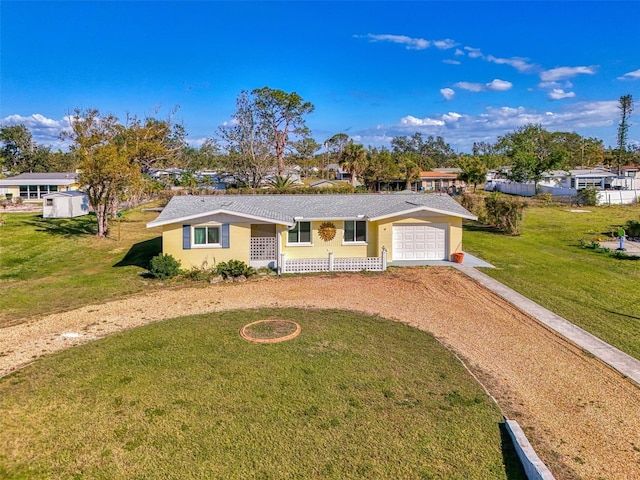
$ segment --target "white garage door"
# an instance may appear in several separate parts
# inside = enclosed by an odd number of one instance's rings
[[[399,260],[446,260],[446,225],[431,224],[431,225],[423,225],[403,224],[403,225],[393,225],[393,247],[392,256],[394,261]]]

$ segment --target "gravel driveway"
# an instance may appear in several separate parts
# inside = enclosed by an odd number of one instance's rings
[[[125,329],[172,317],[231,309],[266,307],[335,308],[355,310],[403,322],[430,332],[460,357],[496,400],[505,415],[519,422],[539,455],[558,479],[640,479],[640,389],[613,370],[540,325],[536,321],[454,269],[432,267],[392,269],[384,274],[341,274],[280,278],[269,277],[240,284],[220,284],[197,288],[170,289],[52,315],[0,330],[0,376],[27,364],[37,357]]]

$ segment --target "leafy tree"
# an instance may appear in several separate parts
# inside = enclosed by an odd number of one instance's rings
[[[440,136],[434,137],[430,135],[425,140],[420,133],[416,132],[411,137],[401,136],[392,138],[391,142],[393,153],[409,154],[414,156],[414,160],[422,170],[430,170],[435,167],[444,167],[453,165],[456,155],[450,145],[445,142],[444,138]]]
[[[337,158],[340,156],[345,147],[349,142],[350,139],[348,135],[344,133],[338,133],[327,139],[324,143],[325,147],[331,154]]]
[[[98,227],[97,237],[106,237],[109,231],[108,220],[117,208],[119,202],[138,193],[142,187],[142,178],[139,164],[130,160],[125,149],[118,140],[122,127],[114,115],[101,115],[97,109],[89,109],[82,111],[77,108],[70,117],[71,132],[63,132],[63,137],[73,141],[71,149],[78,156],[81,173],[79,179],[89,197],[89,203],[96,215]]]
[[[459,178],[469,184],[473,184],[475,193],[478,183],[484,183],[489,169],[481,157],[465,155],[458,158],[457,165],[462,171],[459,175]]]
[[[173,111],[166,120],[159,120],[151,116],[147,117],[142,120],[135,116],[128,117],[125,125],[117,125],[119,133],[115,139],[116,143],[126,150],[127,157],[132,161],[138,163],[143,173],[147,173],[151,168],[168,164],[172,165],[176,164],[179,157],[186,145],[185,141],[186,133],[182,125],[174,124],[172,120]]]
[[[562,166],[566,158],[567,152],[552,134],[538,125],[529,124],[498,139],[497,146],[498,150],[504,153],[511,161],[511,168],[510,178],[518,182],[533,181],[537,190],[537,184],[542,177],[543,172]]]
[[[565,151],[566,165],[572,167],[581,166],[592,167],[602,163],[604,159],[604,146],[601,140],[594,138],[586,138],[574,132],[555,132],[551,134],[555,143]]]
[[[207,138],[199,148],[189,146],[185,146],[177,157],[175,166],[192,171],[196,171],[210,169],[218,169],[224,166],[226,158],[222,153],[215,139]]]
[[[488,142],[481,142],[473,142],[472,152],[473,156],[480,158],[483,164],[490,170],[495,170],[502,166],[504,162],[504,157],[496,150],[496,145]]]
[[[356,144],[351,140],[344,148],[339,160],[339,162],[343,169],[350,173],[351,177],[351,185],[355,186],[358,177],[363,173],[366,168],[366,161],[367,157],[365,148],[360,144]]]
[[[626,156],[628,133],[629,124],[628,121],[629,117],[633,111],[634,106],[633,103],[632,95],[628,94],[620,97],[618,107],[620,111],[620,121],[618,129],[617,140],[618,151],[617,162],[618,174],[620,174],[622,165]]]
[[[420,177],[420,168],[418,164],[414,159],[414,156],[410,154],[396,154],[394,155],[397,166],[397,170],[401,179],[405,181],[405,190],[411,190],[411,186],[412,182],[417,181]]]
[[[13,126],[6,126],[0,127],[0,140],[2,147],[0,154],[2,161],[8,169],[14,172],[24,172],[29,170],[24,168],[25,163],[27,163],[29,158],[32,154],[34,149],[34,145],[30,131],[23,125],[17,125]]]
[[[232,122],[220,128],[218,132],[222,144],[228,154],[227,160],[229,169],[253,187],[258,187],[261,183],[268,170],[272,166],[274,157],[270,148],[270,139],[269,132],[261,121],[254,99],[248,91],[242,91],[236,101],[236,110]]]
[[[294,135],[302,138],[310,136],[310,132],[305,123],[304,116],[313,112],[315,107],[309,102],[305,102],[296,92],[288,93],[281,90],[265,87],[253,90],[251,100],[255,113],[268,144],[272,148],[276,158],[278,175],[283,175],[285,168],[284,154],[291,140],[289,135]]]
[[[302,172],[306,172],[312,166],[316,164],[314,157],[315,154],[322,146],[314,139],[310,137],[306,137],[296,142],[291,142],[294,148],[296,153],[294,157],[297,163],[303,168]]]
[[[382,184],[389,182],[399,177],[398,166],[392,153],[386,147],[379,150],[374,148],[369,150],[367,153],[366,167],[362,174],[362,178],[368,189],[380,191]]]

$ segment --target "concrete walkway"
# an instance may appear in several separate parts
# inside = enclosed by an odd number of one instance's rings
[[[473,267],[455,264],[450,264],[466,275],[523,311],[536,319],[541,323],[556,332],[610,366],[640,386],[640,361],[619,350],[570,322],[541,306]]]

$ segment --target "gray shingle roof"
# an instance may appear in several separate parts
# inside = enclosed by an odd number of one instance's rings
[[[77,183],[78,179],[78,174],[70,172],[51,172],[49,173],[23,173],[18,175],[0,179],[0,185],[11,186],[34,184],[43,184],[66,185]]]
[[[283,224],[292,225],[298,220],[329,220],[352,219],[362,216],[369,219],[375,220],[420,210],[471,219],[477,219],[447,194],[399,193],[393,194],[292,195],[223,195],[201,196],[174,196],[155,220],[147,224],[148,228],[195,219],[216,213],[221,212]]]

